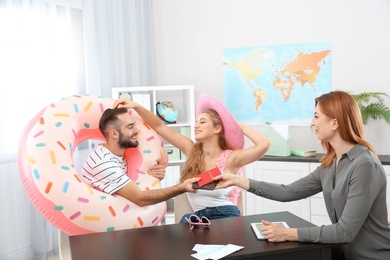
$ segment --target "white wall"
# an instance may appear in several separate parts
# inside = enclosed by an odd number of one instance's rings
[[[332,43],[332,79],[333,89],[358,92],[369,91],[380,91],[390,93],[390,0],[330,0],[326,1],[302,0],[178,0],[153,0],[157,72],[157,85],[195,84],[195,98],[204,93],[210,93],[223,100],[223,85],[222,52],[225,48],[260,46],[328,41]],[[384,122],[370,121],[365,128],[366,137],[376,148],[380,154],[390,154],[390,126]],[[290,127],[291,147],[306,147],[321,152],[322,148],[309,127]],[[390,106],[390,99],[385,102]]]

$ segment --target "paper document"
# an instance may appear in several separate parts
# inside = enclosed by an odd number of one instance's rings
[[[190,255],[199,260],[203,260],[210,259],[215,260],[220,259],[228,255],[240,250],[245,247],[231,244],[223,245],[212,245],[196,244],[193,249],[193,250],[198,252],[197,253]]]
[[[290,148],[289,131],[289,126],[287,125],[274,125],[266,123],[264,126],[263,133],[272,143],[272,145],[268,151],[267,150],[266,155],[277,156],[290,156],[291,154]]]

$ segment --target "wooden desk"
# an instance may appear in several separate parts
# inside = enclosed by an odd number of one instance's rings
[[[265,241],[257,240],[251,228],[250,223],[259,221],[263,219],[271,221],[286,221],[290,227],[310,227],[314,225],[288,212],[272,213],[212,220],[210,228],[195,227],[192,231],[187,223],[142,228],[75,236],[69,237],[72,259],[77,260],[94,259],[110,260],[135,259],[139,260],[148,259],[195,259],[190,255],[197,252],[191,250],[195,244],[233,244],[245,247],[243,249],[227,256],[225,259],[268,259],[276,260],[281,259],[298,259],[302,260],[323,259],[331,259],[331,249],[332,245],[324,244],[292,242],[272,243]]]

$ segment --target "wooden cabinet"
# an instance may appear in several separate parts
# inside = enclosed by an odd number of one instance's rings
[[[281,184],[288,184],[308,174],[309,170],[309,163],[303,163],[279,162],[258,161],[246,166],[245,173],[246,177],[257,180]],[[247,191],[245,201],[245,211],[247,215],[282,211],[286,210],[306,220],[310,221],[310,199],[303,199],[298,201],[288,202],[279,202],[263,198],[248,192]]]

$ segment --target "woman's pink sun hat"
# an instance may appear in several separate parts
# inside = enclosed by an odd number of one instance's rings
[[[233,150],[238,150],[244,148],[244,137],[243,133],[234,117],[231,114],[224,104],[223,104],[213,96],[206,94],[202,94],[199,98],[196,108],[196,119],[201,114],[203,110],[208,109],[214,109],[218,113],[221,118],[223,124],[224,130],[224,134],[227,141]]]

